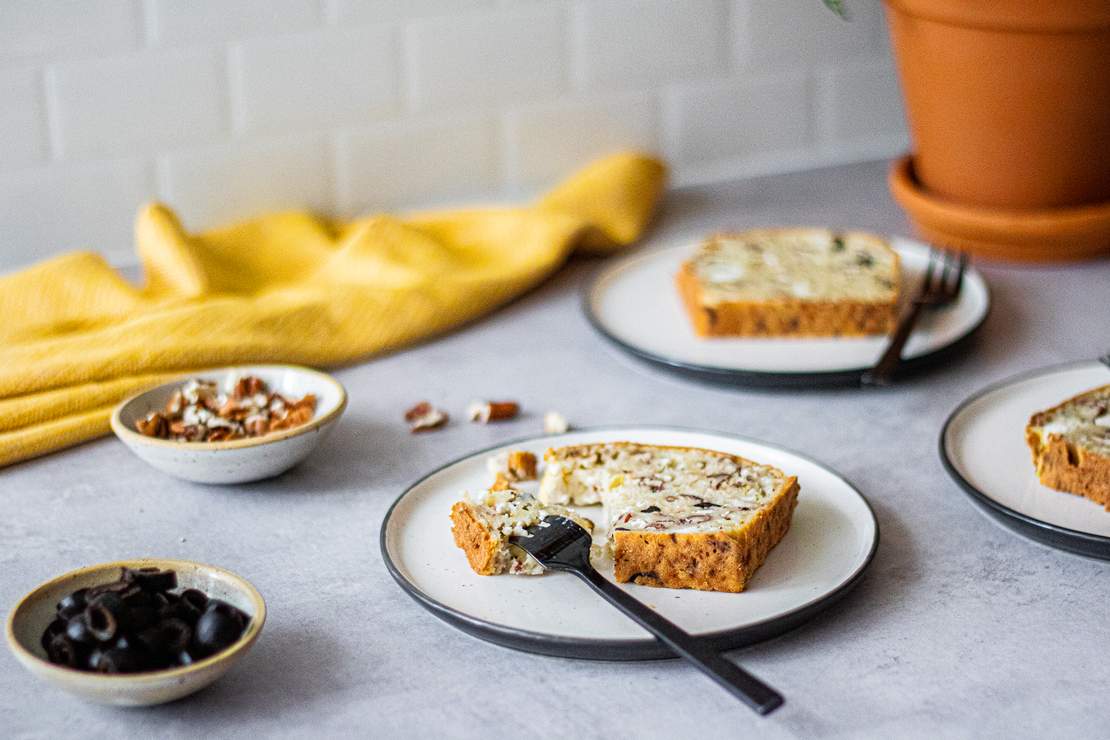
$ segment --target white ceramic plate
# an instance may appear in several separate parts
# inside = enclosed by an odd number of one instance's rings
[[[1091,556],[1110,559],[1110,513],[1089,499],[1047,488],[1038,482],[1024,434],[1025,426],[1032,415],[1089,389],[1110,383],[1110,368],[1096,362],[1085,362],[1043,369],[990,386],[962,403],[950,416],[941,434],[940,455],[950,474],[983,510],[1012,529],[1051,546]]]
[[[740,384],[767,385],[799,385],[858,382],[861,372],[875,364],[886,347],[886,337],[812,339],[734,338],[700,338],[695,335],[673,281],[681,263],[695,251],[694,245],[631,256],[604,270],[588,290],[585,300],[586,313],[600,333],[636,356],[672,369],[707,379]],[[990,306],[989,291],[980,273],[969,267],[959,299],[951,306],[923,315],[902,354],[908,363],[921,364],[966,338],[985,321]],[[894,237],[891,242],[902,258],[904,297],[909,298],[919,287],[928,263],[928,246],[911,240]]]
[[[573,657],[608,659],[648,659],[672,656],[666,648],[569,574],[551,572],[542,576],[478,576],[471,571],[464,555],[453,543],[448,513],[463,490],[480,490],[491,483],[486,458],[506,449],[528,449],[540,455],[549,447],[599,441],[625,440],[716,449],[774,465],[799,478],[800,493],[791,528],[742,594],[663,589],[624,583],[620,586],[688,631],[716,643],[722,649],[749,644],[791,629],[843,594],[859,579],[872,557],[878,542],[877,522],[865,498],[844,479],[815,461],[773,446],[728,435],[669,428],[633,427],[591,430],[518,441],[474,454],[432,472],[411,486],[392,506],[381,527],[382,558],[399,584],[422,605],[450,623],[481,638],[523,650]]]

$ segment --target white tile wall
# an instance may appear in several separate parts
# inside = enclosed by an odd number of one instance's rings
[[[507,180],[514,189],[536,188],[567,174],[567,162],[584,162],[623,147],[633,147],[658,152],[658,103],[656,96],[646,93],[620,93],[534,104],[509,111],[505,119],[506,138],[505,161]]]
[[[117,53],[137,47],[141,40],[141,24],[136,0],[4,0],[0,5],[0,62],[53,61],[59,59]]]
[[[116,262],[130,258],[129,246],[136,207],[154,192],[149,164],[138,160],[113,161],[55,164],[46,167],[0,173],[0,237],[3,241],[3,256],[8,265],[35,261],[71,250],[90,250],[103,252]]]
[[[322,10],[316,0],[146,0],[147,36],[153,44],[205,44],[228,39],[296,31],[318,25]]]
[[[713,74],[723,69],[723,48],[727,33],[726,6],[718,0],[607,0],[603,2],[588,2],[578,5],[575,21],[576,51],[579,62],[578,75],[583,85],[590,88],[624,88],[648,86]]]
[[[804,74],[793,72],[769,76],[752,77],[686,86],[671,92],[666,101],[666,117],[673,136],[668,142],[668,148],[676,160],[686,163],[697,173],[734,167],[739,170],[764,169],[767,160],[778,157],[798,158],[812,142],[811,110],[808,79]]]
[[[555,96],[565,89],[567,73],[566,13],[557,5],[543,4],[499,11],[470,13],[418,21],[409,26],[406,53],[413,105],[418,110],[457,108],[473,109],[516,101]]]
[[[327,138],[322,133],[268,138],[261,138],[194,149],[186,149],[163,155],[158,163],[160,190],[165,200],[179,210],[187,228],[201,228],[250,217],[269,209],[279,210],[305,207],[327,211],[333,203],[332,181]]]
[[[82,159],[99,156],[123,156],[139,150],[152,153],[167,147],[211,140],[221,135],[226,128],[224,106],[224,62],[220,55],[209,49],[188,49],[155,53],[151,52],[99,60],[75,60],[55,65],[47,69],[47,96],[54,118],[55,146],[61,159]]]
[[[46,150],[46,128],[43,114],[41,72],[31,69],[0,70],[0,118],[0,168],[12,169],[30,164],[41,158]]]
[[[231,49],[231,79],[237,129],[248,133],[281,131],[355,123],[388,115],[397,108],[396,40],[394,28],[380,26],[335,29],[246,41]]]
[[[96,249],[128,261],[134,212],[144,201],[158,198],[178,208],[187,226],[200,229],[270,209],[305,207],[341,215],[438,203],[520,197],[544,187],[600,153],[629,146],[657,151],[670,160],[678,183],[692,183],[890,155],[907,146],[901,104],[877,0],[854,0],[852,23],[840,22],[814,0],[0,0],[0,271],[73,248]]]
[[[452,198],[465,198],[494,189],[497,184],[494,124],[487,118],[482,116],[438,117],[431,119],[406,121],[339,135],[336,162],[339,209],[346,216],[425,203],[439,203]]]

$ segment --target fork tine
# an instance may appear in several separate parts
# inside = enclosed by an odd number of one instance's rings
[[[947,293],[947,289],[951,279],[951,275],[954,269],[955,253],[944,247],[941,252],[943,263],[943,268],[935,290],[942,294]]]
[[[933,288],[933,277],[939,256],[937,249],[931,247],[927,267],[920,290],[920,295],[927,295]]]
[[[954,282],[949,291],[950,295],[954,298],[959,294],[962,288],[962,284],[968,262],[968,254],[960,250],[958,258],[958,264]]]

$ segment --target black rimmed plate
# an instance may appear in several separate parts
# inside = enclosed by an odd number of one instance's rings
[[[1024,434],[1026,424],[1034,413],[1054,406],[1075,395],[1110,382],[1110,369],[1096,362],[1083,362],[1047,368],[1020,375],[990,386],[970,397],[954,410],[944,425],[939,442],[940,456],[947,471],[978,507],[990,517],[1014,531],[1049,546],[1091,557],[1110,559],[1110,514],[1099,505],[1083,497],[1050,489],[1038,482]]]
[[[874,365],[886,347],[887,337],[774,339],[770,338],[697,338],[673,282],[682,262],[695,252],[694,245],[631,256],[605,268],[585,292],[584,307],[589,320],[602,335],[636,357],[688,377],[726,384],[765,387],[817,387],[859,385],[862,373]],[[924,314],[903,352],[905,373],[923,369],[962,347],[987,318],[990,304],[989,290],[981,274],[969,267],[959,299],[951,306]],[[908,239],[894,238],[890,241],[902,259],[904,297],[916,292],[928,263],[929,247]]]
[[[588,659],[632,660],[674,657],[670,651],[567,573],[551,573],[541,576],[478,576],[471,571],[464,555],[453,543],[447,513],[463,490],[479,491],[491,483],[486,458],[508,449],[527,449],[541,455],[550,446],[622,440],[717,449],[773,465],[799,478],[800,494],[791,528],[742,594],[663,589],[622,583],[622,587],[692,633],[712,642],[720,650],[744,646],[782,633],[804,622],[845,594],[858,581],[875,554],[879,526],[867,502],[851,484],[818,462],[775,446],[725,434],[660,427],[623,427],[590,430],[520,440],[476,453],[450,463],[418,480],[395,501],[383,521],[380,541],[383,560],[398,584],[422,606],[457,628],[485,640],[529,652]],[[599,507],[581,507],[582,512],[599,520]]]

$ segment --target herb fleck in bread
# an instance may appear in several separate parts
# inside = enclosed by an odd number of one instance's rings
[[[654,586],[733,592],[741,592],[772,549],[788,531],[799,490],[796,479],[772,467],[724,453],[701,449],[614,442],[550,449],[544,457],[547,463],[538,498],[549,505],[602,503],[610,530],[616,580]]]
[[[543,572],[543,567],[523,550],[509,543],[509,537],[524,534],[527,527],[537,524],[547,515],[565,516],[573,519],[590,532],[593,528],[592,522],[561,506],[544,506],[532,496],[511,488],[487,491],[475,498],[467,497],[453,505],[451,510],[452,532],[456,545],[465,552],[471,568],[480,575],[493,575],[505,573],[535,575]]]
[[[1084,496],[1102,505],[1110,512],[1110,385],[1105,385],[1071,398],[1052,408],[1033,415],[1026,428],[1026,440],[1031,450],[1038,477],[1042,484],[1058,490]]]
[[[835,232],[827,229],[785,228],[719,234],[706,239],[692,258],[683,264],[675,280],[697,335],[703,336],[858,336],[888,332],[896,322],[901,268],[897,254],[881,237],[861,232]]]

